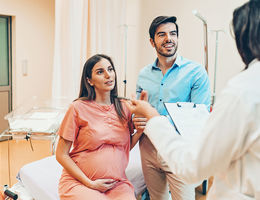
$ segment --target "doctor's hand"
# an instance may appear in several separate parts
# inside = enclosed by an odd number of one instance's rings
[[[141,100],[131,100],[126,102],[126,105],[130,111],[136,115],[142,116],[146,118],[147,120],[147,121],[153,117],[158,116],[159,116],[159,114],[156,109],[151,106],[147,101]]]
[[[103,193],[113,188],[118,181],[113,179],[96,179],[95,181],[91,181],[91,183],[89,187],[92,189],[98,190],[99,191]]]

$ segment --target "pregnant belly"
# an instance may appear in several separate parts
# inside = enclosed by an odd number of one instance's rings
[[[94,151],[82,152],[80,154],[75,160],[76,163],[81,169],[89,178],[93,180],[103,178],[124,179],[126,178],[125,174],[125,170],[128,163],[127,153],[123,150],[125,149],[115,146],[109,145],[102,145],[100,148]]]

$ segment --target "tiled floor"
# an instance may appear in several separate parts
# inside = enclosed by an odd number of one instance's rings
[[[206,195],[203,195],[201,192],[197,191],[196,192],[196,200],[206,200]]]
[[[198,194],[196,194],[196,200],[206,200],[206,195]]]
[[[196,189],[196,200],[206,200],[206,195],[202,195],[202,194],[201,190],[202,192],[201,187],[200,187]],[[209,190],[212,184],[213,178],[214,177],[210,177],[208,180],[208,188],[207,192]]]

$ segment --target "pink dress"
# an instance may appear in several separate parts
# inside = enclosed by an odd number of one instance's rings
[[[99,105],[93,101],[87,101],[77,100],[71,104],[60,127],[58,134],[65,139],[73,142],[73,148],[69,155],[73,160],[86,175],[91,180],[111,178],[119,181],[114,188],[104,193],[88,188],[74,178],[64,169],[59,184],[59,194],[61,200],[135,200],[134,189],[132,185],[127,179],[125,174],[125,170],[128,164],[130,145],[130,134],[133,130],[131,119],[131,114],[123,104],[123,107],[128,120],[124,125],[120,122],[114,107],[114,105],[106,106]]]

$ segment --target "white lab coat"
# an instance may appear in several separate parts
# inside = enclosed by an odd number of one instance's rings
[[[191,139],[186,140],[181,136],[176,133],[173,127],[166,117],[162,116],[155,117],[149,120],[146,126],[145,132],[166,162],[174,173],[188,183],[194,183],[207,178],[207,177],[214,176],[213,184],[206,199],[235,200],[248,200],[255,199],[260,200],[260,62],[255,60],[250,64],[248,69],[242,72],[228,82],[228,84],[219,97],[207,122],[206,126],[200,134]]]

